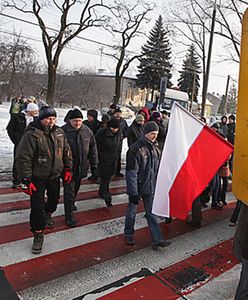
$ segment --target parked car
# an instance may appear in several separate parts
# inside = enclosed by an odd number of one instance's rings
[[[133,112],[130,108],[123,106],[118,106],[118,108],[120,108],[122,112],[122,117],[126,119],[130,119],[135,117],[135,115],[134,110]],[[107,113],[109,110],[109,108],[105,108],[107,107],[103,108],[99,111],[101,111],[101,114],[107,114]]]

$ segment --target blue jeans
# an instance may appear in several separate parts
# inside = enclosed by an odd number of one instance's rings
[[[153,195],[144,195],[142,196],[145,210],[145,215],[152,238],[152,242],[153,244],[157,244],[163,241],[164,240],[162,234],[160,227],[157,221],[157,217],[152,213]],[[127,236],[132,237],[134,233],[134,229],[136,214],[137,209],[138,205],[129,202],[127,209],[125,221],[125,225],[124,234]]]
[[[242,258],[241,262],[242,266],[242,268],[239,282],[235,297],[235,300],[247,300],[248,298],[248,260]]]

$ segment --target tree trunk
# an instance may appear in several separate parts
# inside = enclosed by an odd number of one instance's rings
[[[113,104],[117,105],[119,102],[121,94],[121,83],[122,77],[120,75],[116,75],[115,80],[115,93],[113,101]]]
[[[46,101],[49,105],[54,106],[54,97],[55,93],[56,75],[56,68],[53,64],[50,66],[48,66],[48,83],[47,94]]]

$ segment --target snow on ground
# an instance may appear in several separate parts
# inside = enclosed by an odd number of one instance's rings
[[[6,128],[10,118],[9,110],[10,106],[10,102],[5,102],[0,105],[0,153],[1,157],[0,162],[0,178],[3,177],[10,177],[11,175],[12,166],[13,162],[13,144],[10,140],[8,136]],[[57,122],[58,125],[61,126],[64,124],[63,120],[68,110],[69,109],[57,108],[56,107],[57,115],[58,115]],[[127,143],[126,138],[123,143],[122,157],[122,161],[124,164],[127,148]],[[85,119],[86,119],[87,111],[82,111],[84,118]],[[128,125],[132,124],[132,120],[127,120]],[[101,116],[99,112],[99,120],[101,120]]]

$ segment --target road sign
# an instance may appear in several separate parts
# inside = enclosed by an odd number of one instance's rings
[[[233,191],[236,197],[244,202],[248,205],[248,114],[247,116],[248,108],[248,91],[247,87],[248,77],[248,70],[247,66],[248,62],[248,8],[245,12],[243,19],[242,31],[240,64],[239,83],[238,100],[237,113],[236,134],[235,138],[234,159],[233,186]]]

